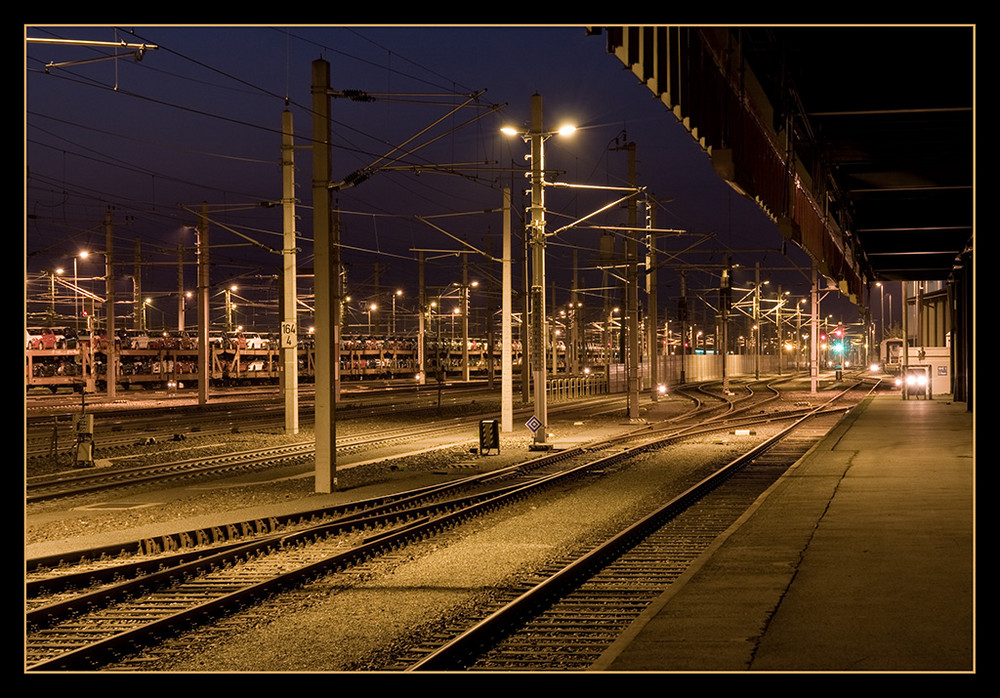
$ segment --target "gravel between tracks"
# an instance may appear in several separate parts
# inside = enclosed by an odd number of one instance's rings
[[[521,575],[576,548],[584,538],[601,538],[654,502],[664,501],[702,477],[695,472],[707,453],[736,454],[749,437],[722,435],[700,439],[698,443],[671,447],[667,456],[648,456],[627,469],[612,469],[586,486],[573,488],[573,496],[557,490],[530,504],[518,504],[463,526],[461,530],[474,535],[443,534],[371,563],[355,571],[332,574],[237,613],[221,621],[170,640],[154,654],[135,658],[108,669],[133,672],[378,672],[396,650],[446,624],[449,616],[490,601],[492,591],[516,584]],[[87,518],[85,532],[77,520],[56,521],[26,530],[27,539],[49,540],[98,530],[130,528],[149,522],[246,507],[248,491],[212,491],[198,498],[185,500],[177,512],[167,506]],[[405,478],[468,459],[468,449],[445,449],[406,463],[406,472],[380,473],[372,479]],[[255,503],[271,503],[310,497],[312,481],[299,479],[253,489]],[[492,467],[528,458],[527,438],[504,438],[500,456],[489,456]],[[567,437],[597,429],[593,422],[584,426],[560,425],[560,436]],[[599,426],[605,431],[626,429],[619,419]]]
[[[177,638],[144,661],[123,663],[116,669],[130,671],[205,672],[381,672],[395,651],[447,625],[447,618],[489,602],[495,590],[515,586],[523,575],[553,559],[561,559],[585,540],[603,539],[656,502],[663,502],[694,482],[698,463],[704,460],[706,445],[718,453],[735,453],[745,440],[730,437],[670,448],[671,456],[648,456],[626,469],[612,469],[583,487],[554,491],[530,502],[515,505],[372,563],[355,572],[332,574],[234,615],[210,627]]]

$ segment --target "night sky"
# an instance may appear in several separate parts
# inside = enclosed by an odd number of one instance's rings
[[[281,113],[287,108],[294,117],[300,274],[312,273],[310,64],[320,57],[329,62],[333,91],[363,90],[372,100],[333,99],[333,181],[377,164],[384,164],[358,185],[336,192],[348,292],[356,301],[401,287],[400,313],[413,307],[417,293],[416,249],[460,250],[456,237],[499,257],[501,188],[512,188],[516,253],[524,219],[528,144],[500,134],[500,126],[529,127],[532,94],[542,95],[546,129],[571,120],[579,129],[571,139],[552,138],[546,142],[546,165],[562,183],[625,186],[628,175],[626,143],[636,143],[638,183],[657,199],[656,226],[686,231],[661,242],[661,251],[682,250],[689,293],[715,299],[719,268],[728,253],[737,265],[736,286],[751,282],[757,261],[764,277],[797,295],[808,293],[808,259],[791,245],[783,255],[780,234],[755,204],[738,195],[714,174],[708,157],[671,113],[605,48],[605,36],[588,36],[584,27],[197,27],[193,26],[97,27],[25,26],[26,37],[150,43],[141,59],[93,60],[129,50],[25,43],[26,315],[44,309],[32,302],[43,274],[57,266],[70,267],[78,251],[105,249],[104,215],[112,207],[119,281],[119,299],[132,293],[136,244],[142,252],[141,287],[170,327],[175,324],[178,246],[193,263],[195,212],[207,201],[211,219],[212,287],[236,283],[245,299],[259,304],[261,319],[280,293],[281,208],[260,205],[281,200]],[[583,226],[549,240],[547,269],[559,303],[567,302],[572,251],[577,250],[582,287],[599,287],[602,274],[594,270],[601,231]],[[545,193],[549,231],[589,214],[621,195],[607,191],[550,189]],[[461,280],[460,257],[428,254],[427,291]],[[676,264],[659,274],[661,307],[674,313],[680,288]],[[499,278],[499,265],[471,254],[469,279]],[[855,307],[831,294],[825,310],[849,322],[856,319]],[[103,277],[103,258],[77,259],[80,278]],[[604,225],[625,225],[627,209],[619,205],[594,220]],[[195,267],[185,265],[185,285],[194,288]],[[306,298],[311,284],[305,276],[298,286]],[[418,217],[431,219],[451,235],[436,230]],[[474,105],[449,113],[475,94]],[[103,280],[87,286],[103,296]],[[522,281],[515,264],[515,287]]]

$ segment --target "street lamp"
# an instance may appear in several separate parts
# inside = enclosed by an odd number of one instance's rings
[[[55,305],[55,277],[64,275],[64,269],[60,267],[49,273],[50,290],[49,288],[50,306],[49,312],[50,318],[50,322],[54,323],[56,314]]]
[[[180,312],[179,313],[178,328],[182,333],[185,329],[186,311],[187,302],[193,298],[195,294],[189,290],[182,294],[179,305]]]
[[[152,304],[152,297],[146,297],[143,302],[142,309],[142,328],[147,331],[151,329],[147,317],[147,313],[146,309],[149,308],[156,310],[160,312],[161,320],[161,324],[165,327],[164,314],[162,310],[156,308]]]
[[[532,275],[530,295],[532,328],[531,335],[532,369],[534,384],[534,417],[532,425],[534,431],[533,446],[545,448],[547,432],[545,333],[545,299],[544,240],[545,236],[544,171],[544,141],[555,134],[566,135],[575,131],[575,127],[566,126],[554,132],[545,132],[543,128],[541,95],[535,94],[532,98],[532,113],[531,130],[526,134],[509,127],[501,129],[506,135],[519,135],[530,144],[531,217],[530,222],[530,241],[532,253]]]
[[[74,328],[79,336],[79,319],[81,311],[79,304],[79,288],[77,264],[77,259],[86,259],[89,253],[85,250],[73,257],[74,281]]]
[[[463,380],[470,381],[469,337],[470,288],[478,286],[478,281],[474,281],[470,283],[466,281],[461,284],[462,288],[462,306],[461,310],[462,320],[463,342],[462,356],[463,366]]]
[[[74,329],[79,335],[79,318],[81,314],[81,307],[79,291],[78,266],[78,259],[86,259],[89,255],[88,251],[84,250],[72,256],[73,266],[73,279],[72,283],[73,289],[73,305]],[[54,273],[61,276],[65,271],[61,268],[57,268]]]
[[[397,289],[394,294],[392,298],[392,334],[395,335],[396,333],[396,298],[402,296],[403,292],[401,289]]]

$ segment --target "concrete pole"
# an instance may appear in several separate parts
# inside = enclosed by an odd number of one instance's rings
[[[177,307],[178,323],[177,328],[179,332],[183,332],[185,328],[185,308],[184,285],[184,250],[183,245],[178,245],[178,263],[177,272],[178,294],[178,303]]]
[[[567,317],[567,321],[569,325],[569,336],[566,343],[566,357],[567,374],[574,375],[579,374],[581,361],[579,326],[578,318],[579,314],[578,281],[578,249],[572,249],[572,274],[570,298],[570,311]]]
[[[646,226],[650,231],[647,235],[646,274],[647,310],[648,320],[647,324],[649,365],[649,380],[653,402],[658,401],[660,352],[658,338],[658,311],[656,239],[656,235],[652,230],[655,226],[655,209],[648,200],[646,206]]]
[[[730,261],[727,255],[726,262],[726,266],[722,271],[722,276],[720,286],[720,314],[721,334],[722,338],[721,343],[721,352],[722,360],[721,369],[723,380],[723,392],[728,395],[730,391],[729,375],[727,369],[728,347],[728,325],[729,307],[731,299],[731,278],[729,272]]]
[[[512,319],[511,242],[511,190],[505,187],[503,193],[502,302],[501,359],[501,427],[503,432],[508,433],[513,432],[513,416],[512,335]]]
[[[334,367],[339,363],[337,312],[339,301],[336,285],[340,269],[333,266],[331,230],[330,172],[330,94],[329,63],[321,59],[313,61],[311,86],[313,115],[312,124],[313,175],[312,179],[314,252],[315,310],[315,492],[328,493],[336,490],[336,436]]]
[[[424,254],[423,250],[418,250],[418,293],[419,297],[418,316],[418,368],[419,372],[418,385],[426,385],[426,327],[425,327],[427,308],[425,283],[424,272]]]
[[[522,241],[521,252],[523,290],[522,295],[522,319],[519,334],[521,341],[521,397],[522,403],[527,404],[531,398],[531,368],[533,364],[532,360],[531,345],[533,340],[530,329],[531,305],[532,300],[530,290],[531,281],[529,248],[530,244],[530,234],[525,234]]]
[[[545,219],[543,178],[544,174],[544,142],[542,116],[542,97],[536,93],[532,98],[532,125],[530,137],[531,147],[531,223],[530,238],[532,261],[532,273],[530,294],[532,331],[531,339],[532,370],[534,385],[534,416],[538,423],[533,440],[534,447],[545,447],[547,438],[546,345],[545,271],[544,265]]]
[[[760,315],[760,265],[758,261],[755,265],[755,288],[753,304],[753,320],[755,328],[755,379],[759,381],[760,375],[760,367],[762,344],[761,340],[762,326]]]
[[[603,233],[600,245],[600,263],[602,267],[602,277],[601,288],[603,303],[602,314],[601,351],[603,355],[606,382],[610,388],[612,349],[611,316],[611,297],[609,285],[609,274],[606,267],[615,263],[615,237],[609,233]]]
[[[683,385],[686,381],[687,348],[686,344],[688,335],[689,324],[686,291],[686,274],[683,270],[679,272],[681,288],[681,306],[679,309],[680,339],[679,347],[681,352],[680,373],[679,382]]]
[[[470,290],[468,276],[468,255],[462,255],[463,262],[462,267],[463,278],[461,292],[462,341],[462,377],[463,381],[468,382],[470,378],[469,335],[469,320]]]
[[[550,330],[551,333],[549,337],[551,352],[551,361],[553,369],[552,371],[554,378],[558,371],[557,334],[557,326],[556,285],[554,280],[551,285],[551,306],[549,315],[552,319]]]
[[[113,261],[113,237],[112,214],[110,208],[106,214],[105,222],[106,240],[105,248],[106,280],[106,356],[107,360],[106,371],[106,393],[109,398],[115,398],[117,393],[118,354],[115,342],[116,329],[115,296],[115,281]]]
[[[209,307],[209,292],[210,288],[209,269],[209,235],[207,209],[207,203],[203,202],[197,230],[198,283],[197,290],[199,347],[198,360],[199,377],[198,381],[199,399],[199,405],[206,405],[209,399],[210,364],[209,331],[210,316]]]
[[[141,240],[135,237],[133,247],[134,254],[133,269],[133,328],[144,331],[147,329],[146,320],[146,316],[142,294],[141,271],[142,260],[141,257]]]
[[[775,307],[776,344],[776,355],[777,371],[778,375],[782,375],[782,345],[781,310],[783,302],[782,297],[782,290],[779,284],[777,291],[777,301]]]
[[[639,387],[638,310],[638,263],[636,223],[637,215],[635,199],[631,197],[628,204],[628,223],[630,230],[627,237],[627,302],[626,306],[627,326],[627,342],[628,418],[632,421],[639,420]],[[630,186],[636,187],[636,151],[635,144],[630,142],[628,146],[628,173]]]
[[[820,307],[818,283],[818,273],[814,264],[812,271],[811,306],[810,333],[811,340],[810,355],[810,372],[811,392],[815,394],[818,390],[819,360],[819,323]]]
[[[283,244],[282,255],[282,320],[280,336],[281,346],[282,374],[286,434],[297,434],[299,430],[298,399],[298,345],[297,312],[295,216],[294,163],[293,120],[291,112],[286,109],[282,114]]]

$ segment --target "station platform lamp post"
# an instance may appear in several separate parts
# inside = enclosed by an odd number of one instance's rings
[[[545,253],[544,142],[553,135],[567,135],[576,129],[568,125],[556,131],[545,132],[543,128],[541,95],[535,93],[532,97],[531,130],[525,133],[506,126],[501,130],[508,135],[519,135],[530,144],[530,169],[528,175],[531,187],[529,238],[531,250],[530,317],[530,345],[534,400],[534,413],[529,425],[534,433],[532,447],[536,449],[547,448],[546,358],[545,275],[544,257]]]

